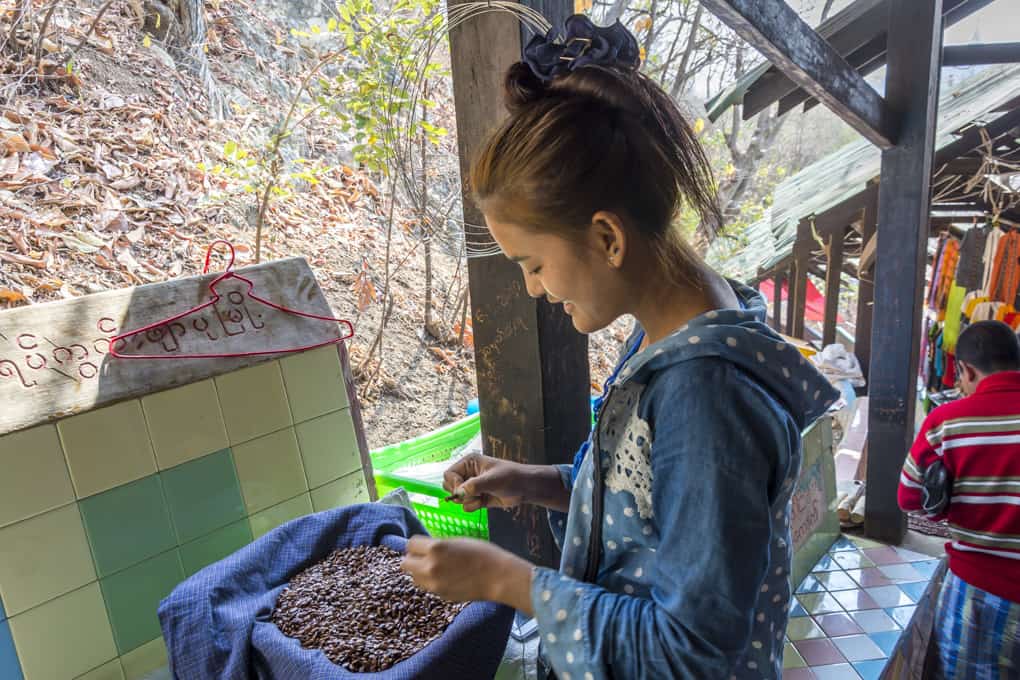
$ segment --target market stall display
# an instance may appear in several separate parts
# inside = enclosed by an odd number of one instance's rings
[[[1020,331],[1020,242],[1020,233],[1002,227],[993,220],[969,229],[961,239],[947,233],[940,236],[930,270],[924,340],[920,373],[924,388],[926,410],[960,397],[955,389],[956,379],[955,348],[960,332],[971,323],[984,320],[999,320]]]

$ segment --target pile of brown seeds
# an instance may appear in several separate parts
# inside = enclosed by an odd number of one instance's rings
[[[334,551],[325,560],[296,575],[280,596],[271,619],[285,635],[297,639],[306,649],[321,649],[331,661],[355,672],[376,672],[385,670],[418,652],[441,635],[465,605],[450,603],[415,586],[410,576],[400,570],[401,554],[384,547],[355,546]]]

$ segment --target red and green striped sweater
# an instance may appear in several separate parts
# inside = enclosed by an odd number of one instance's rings
[[[898,497],[901,508],[908,512],[921,512],[923,471],[934,461],[940,458],[953,479],[951,502],[946,514],[929,519],[949,519],[951,540],[946,546],[950,569],[960,578],[976,587],[1015,602],[1020,602],[1020,372],[1000,372],[984,378],[972,396],[939,407],[928,415],[906,459],[900,479]]]

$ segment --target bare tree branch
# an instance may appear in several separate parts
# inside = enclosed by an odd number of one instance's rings
[[[605,23],[611,24],[621,18],[628,5],[628,0],[614,0],[614,2],[607,13]]]
[[[820,22],[824,22],[828,17],[834,4],[835,0],[826,0],[822,10],[821,15]]]
[[[697,44],[697,38],[701,25],[704,6],[699,2],[689,31],[687,44],[677,74],[670,92],[671,96],[675,98],[683,91],[683,87],[690,78],[688,71],[689,65]]]

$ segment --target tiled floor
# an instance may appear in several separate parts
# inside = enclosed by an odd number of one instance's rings
[[[835,543],[797,589],[792,604],[784,655],[784,680],[872,680],[878,678],[902,631],[909,621],[916,601],[920,598],[938,563],[938,559],[904,549],[885,546],[861,538],[844,536]]]

